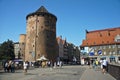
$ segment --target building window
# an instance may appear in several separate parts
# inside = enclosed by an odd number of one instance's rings
[[[102,49],[102,46],[100,46],[100,49]]]
[[[45,22],[45,26],[49,26],[49,22],[50,23],[47,19]]]
[[[115,48],[115,45],[112,45],[112,48]]]
[[[23,54],[20,55],[23,57]]]
[[[108,36],[110,36],[110,32],[109,31]]]
[[[113,54],[111,53],[113,52],[109,52],[109,55]]]
[[[40,54],[38,54],[38,57],[40,57]]]
[[[120,55],[120,50],[118,50],[118,54]]]
[[[95,51],[97,47],[94,47],[94,49]]]
[[[113,55],[115,55],[115,51],[113,51]]]
[[[34,25],[32,28],[33,31],[34,27]]]
[[[28,35],[28,40],[30,38]]]
[[[49,38],[49,35],[47,35],[47,38]]]
[[[36,38],[38,38],[38,35],[36,35]]]
[[[101,38],[102,36],[101,32],[100,34],[99,32],[100,36]]]
[[[104,41],[101,42],[104,43]]]
[[[40,27],[43,28],[43,26]]]
[[[103,46],[103,49],[107,48],[105,47],[107,46]]]
[[[96,51],[95,54],[96,55],[98,55]]]
[[[117,42],[120,42],[120,39],[117,39]]]
[[[34,48],[34,45],[33,46]]]
[[[45,16],[43,13],[41,16]]]
[[[115,38],[115,42],[120,42],[120,34],[118,34]]]
[[[24,45],[24,43],[21,44]]]
[[[111,48],[111,45],[109,45],[109,48]]]
[[[118,45],[118,48],[120,48],[120,45]]]
[[[106,55],[106,52],[104,52],[104,55]]]

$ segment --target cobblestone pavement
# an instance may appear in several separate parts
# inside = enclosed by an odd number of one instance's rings
[[[25,74],[24,75],[23,70],[16,70],[16,72],[14,73],[4,73],[4,71],[0,70],[0,80],[116,80],[116,79],[112,77],[109,73],[105,74],[102,73],[100,69],[91,69],[87,66],[83,66],[77,65],[79,66],[63,66],[63,68],[37,68],[29,69],[27,74]]]
[[[28,70],[28,73],[25,75],[23,72],[23,70],[16,70],[16,72],[14,73],[8,73],[0,72],[0,80],[79,80],[81,77],[83,73],[86,69],[85,67],[77,66],[65,66],[62,68],[52,68],[54,69],[50,68],[36,68]]]

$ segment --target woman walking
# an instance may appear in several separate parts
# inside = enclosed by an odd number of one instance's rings
[[[24,67],[24,72],[26,75],[28,67],[28,62],[27,61],[23,63],[25,64],[23,65]]]

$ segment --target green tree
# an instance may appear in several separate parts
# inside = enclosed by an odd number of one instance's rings
[[[5,60],[12,59],[12,61],[15,57],[14,50],[14,45],[13,41],[12,41],[8,39],[7,41],[3,42],[0,46],[0,60],[7,59]]]

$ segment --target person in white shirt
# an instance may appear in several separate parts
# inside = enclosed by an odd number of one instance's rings
[[[102,59],[98,62],[100,62],[101,71],[103,68],[103,60]]]
[[[28,65],[27,61],[23,63],[25,64],[24,65],[23,64],[24,70],[25,75],[27,73]]]
[[[106,73],[107,65],[108,63],[106,59],[104,59],[102,63],[103,67],[103,73]]]

